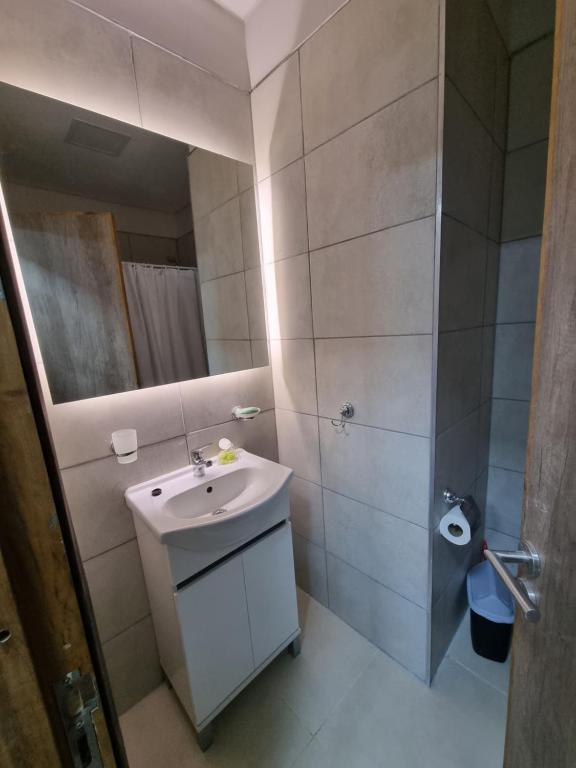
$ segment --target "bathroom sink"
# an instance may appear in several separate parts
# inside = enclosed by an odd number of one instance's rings
[[[183,468],[128,488],[125,494],[126,503],[137,519],[142,521],[161,543],[194,551],[221,551],[234,549],[287,518],[286,506],[275,503],[277,498],[285,489],[292,474],[292,469],[241,450],[236,463],[225,465],[216,464],[206,468],[204,476],[195,476],[193,465]]]

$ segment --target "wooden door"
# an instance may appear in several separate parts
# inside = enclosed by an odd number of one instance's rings
[[[111,213],[71,213],[32,213],[13,216],[11,223],[52,399],[55,404],[135,389],[138,385],[130,326],[118,253],[114,220]]]
[[[83,675],[98,676],[101,698],[99,707],[92,715],[105,768],[123,764],[123,750],[120,739],[111,735],[110,727],[116,729],[116,721],[93,629],[93,620],[80,583],[80,571],[74,553],[72,537],[46,437],[38,390],[34,385],[33,365],[23,342],[23,328],[8,267],[0,240],[0,274],[10,300],[10,309],[0,286],[0,534],[2,554],[0,565],[0,629],[12,635],[0,648],[0,765],[22,768],[50,768],[73,765],[65,731],[56,704],[55,687],[69,673],[77,670]],[[18,329],[20,348],[16,342],[14,327]]]
[[[537,321],[522,533],[522,538],[533,543],[543,558],[543,571],[537,582],[540,593],[541,622],[532,625],[517,618],[514,635],[505,764],[506,768],[574,768],[576,764],[576,0],[559,0],[557,4],[553,86],[547,185]]]

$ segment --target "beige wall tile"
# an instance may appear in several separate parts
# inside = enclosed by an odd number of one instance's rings
[[[214,340],[218,339],[227,340],[249,339],[248,318],[246,296],[245,276],[243,272],[239,272],[233,275],[222,277],[202,283],[201,288],[205,335],[207,340]]]
[[[367,425],[427,436],[430,432],[432,379],[432,336],[403,336],[401,337],[331,339],[316,340],[316,362],[318,382],[319,414],[329,418],[338,418],[340,406],[344,401],[351,401],[355,407],[354,422]]]
[[[306,175],[310,245],[313,249],[433,214],[435,205],[437,113],[436,108],[438,83],[434,81],[418,89],[319,148],[306,157]]]
[[[361,3],[351,3],[344,8],[304,44],[301,51],[303,112],[306,152],[310,150],[437,75],[438,71],[438,3],[434,0],[365,0]]]
[[[130,486],[189,464],[185,438],[181,437],[161,443],[140,448],[137,461],[131,464],[120,465],[113,456],[62,470],[61,474],[67,503],[82,560],[94,557],[135,537],[132,515],[124,502],[124,491]]]
[[[304,161],[298,160],[259,184],[259,199],[260,223],[262,236],[263,258],[266,263],[303,253],[308,250],[308,244]]]
[[[268,325],[270,339],[312,338],[312,313],[310,291],[310,274],[308,253],[296,257],[265,265],[266,298],[268,310]]]
[[[240,200],[236,197],[195,222],[196,251],[200,277],[202,281],[210,280],[241,271],[244,264],[240,209]]]
[[[2,24],[0,28],[0,66],[4,82],[136,125],[141,125],[130,46],[130,38],[127,32],[64,0],[52,0],[48,13],[43,0],[24,0],[15,4],[7,0],[2,0]]]
[[[137,541],[132,540],[85,562],[84,567],[101,642],[106,642],[148,615],[150,611]]]
[[[254,89],[251,95],[256,164],[258,180],[265,178],[303,155],[302,123],[298,53],[294,53],[287,61],[282,64]]]
[[[133,38],[132,42],[136,75],[143,126],[148,129],[171,137],[189,144],[248,163],[253,162],[253,143],[249,95],[215,78],[198,68],[138,38]]]
[[[430,440],[426,438],[369,427],[348,424],[344,431],[338,432],[328,419],[320,418],[320,429],[323,487],[383,510],[424,527],[428,526],[429,463]]]
[[[428,218],[311,253],[310,257],[315,335],[319,337],[334,337],[424,333],[432,333],[433,310],[434,218]]]
[[[245,370],[252,366],[251,349],[251,345],[249,340],[207,340],[206,345],[209,371],[211,376],[218,375]]]
[[[276,413],[279,458],[281,463],[293,469],[296,475],[301,478],[316,483],[320,483],[320,460],[318,426],[318,417],[302,414],[277,408]]]
[[[162,441],[184,434],[178,384],[167,385],[83,400],[48,407],[50,424],[59,466],[64,468],[110,455],[111,432],[128,427],[137,429],[139,446],[143,446]]]
[[[274,387],[275,403],[277,407],[317,415],[316,382],[314,344],[313,340],[302,340],[273,340],[270,345]]]

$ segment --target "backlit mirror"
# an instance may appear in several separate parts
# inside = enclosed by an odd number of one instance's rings
[[[53,402],[59,403],[267,365],[268,353],[252,166],[8,85],[0,85],[0,173],[15,242]]]

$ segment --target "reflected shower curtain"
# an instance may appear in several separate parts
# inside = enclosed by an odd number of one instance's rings
[[[200,377],[207,375],[206,357],[203,344],[201,318],[196,270],[189,268],[178,268],[123,262],[122,266],[129,314],[141,387],[153,386]]]

